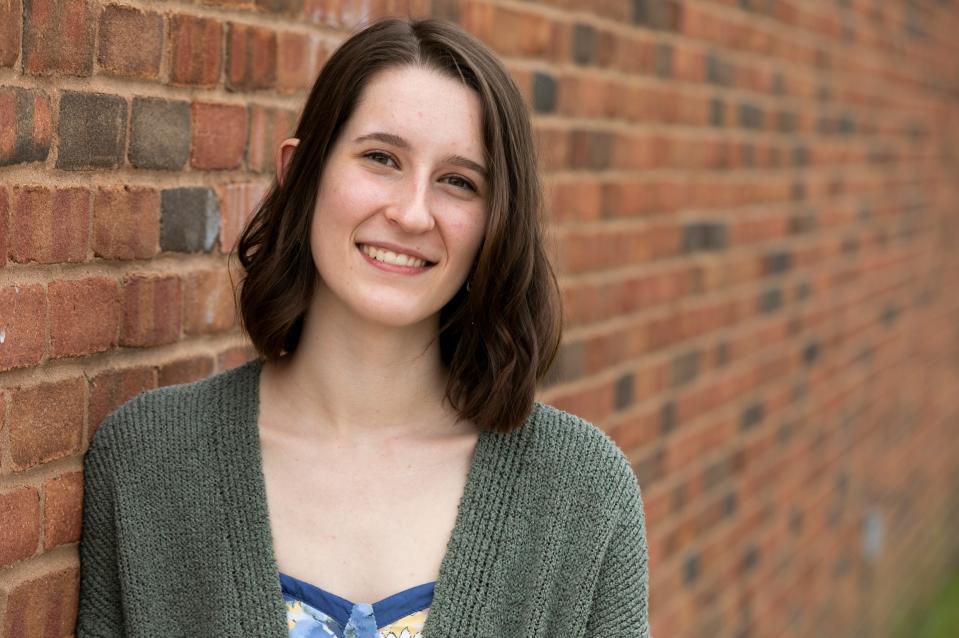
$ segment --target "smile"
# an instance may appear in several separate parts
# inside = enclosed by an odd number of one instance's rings
[[[432,264],[422,259],[401,253],[397,253],[388,250],[362,244],[357,244],[358,247],[361,252],[375,262],[401,267],[410,270],[423,270]]]

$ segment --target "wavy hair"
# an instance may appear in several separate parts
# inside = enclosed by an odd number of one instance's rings
[[[536,385],[553,363],[561,338],[562,310],[557,282],[543,246],[541,183],[529,115],[523,97],[507,71],[485,45],[453,24],[439,19],[406,20],[388,19],[374,23],[346,40],[327,61],[313,86],[294,132],[299,140],[282,185],[276,179],[241,234],[235,251],[245,271],[240,290],[239,316],[260,357],[272,362],[296,349],[318,275],[308,241],[323,166],[371,77],[388,68],[407,65],[433,69],[463,83],[478,94],[482,111],[482,130],[489,176],[489,211],[486,233],[467,282],[440,311],[440,356],[449,373],[444,395],[461,417],[471,420],[481,429],[507,432],[521,425],[532,410]]]

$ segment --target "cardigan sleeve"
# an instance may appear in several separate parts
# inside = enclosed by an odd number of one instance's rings
[[[586,635],[595,638],[651,638],[648,615],[648,553],[644,514],[639,486],[630,470],[630,478],[623,502],[623,508],[602,562],[598,581],[587,623]]]
[[[124,633],[116,533],[114,474],[110,456],[112,451],[109,446],[97,445],[97,436],[84,457],[82,531],[79,549],[80,563],[80,585],[77,628],[76,634],[78,638],[106,638],[121,637]],[[103,430],[105,422],[96,434],[107,434]]]

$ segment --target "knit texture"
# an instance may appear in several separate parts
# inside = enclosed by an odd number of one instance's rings
[[[257,422],[261,363],[256,360],[199,382],[162,388],[141,394],[111,414],[98,429],[84,459],[84,507],[80,559],[81,577],[77,636],[252,637],[288,638],[285,609],[273,550]],[[506,434],[485,431],[479,436],[455,523],[439,573],[423,638],[649,637],[647,550],[644,513],[639,485],[625,456],[608,436],[585,420],[538,402],[522,427]]]

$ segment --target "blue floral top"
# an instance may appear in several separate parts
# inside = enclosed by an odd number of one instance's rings
[[[421,633],[432,601],[435,581],[410,588],[375,603],[353,603],[313,585],[280,572],[279,576],[284,600],[286,604],[289,638],[421,638]]]

